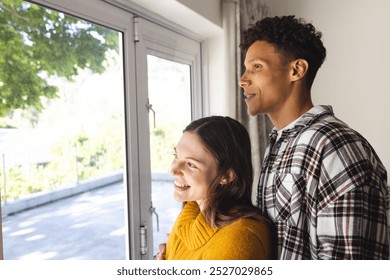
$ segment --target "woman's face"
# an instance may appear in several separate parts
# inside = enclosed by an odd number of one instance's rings
[[[197,202],[202,211],[202,206],[207,197],[207,190],[217,176],[218,172],[218,165],[217,161],[210,151],[209,152],[200,140],[197,134],[190,132],[184,132],[175,149],[174,159],[171,166],[171,173],[174,178],[174,198],[178,201],[182,202],[193,201]]]

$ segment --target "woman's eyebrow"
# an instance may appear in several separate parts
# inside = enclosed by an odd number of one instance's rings
[[[197,162],[204,165],[205,163],[201,160],[194,158],[190,156],[189,157],[185,157],[185,159],[189,159]],[[177,155],[177,150],[175,146],[174,150]]]

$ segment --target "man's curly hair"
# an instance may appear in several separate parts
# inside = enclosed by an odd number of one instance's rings
[[[267,17],[249,26],[247,30],[243,31],[241,38],[240,48],[243,54],[245,54],[250,46],[256,41],[265,41],[273,45],[278,53],[280,54],[283,63],[287,63],[297,59],[304,59],[308,62],[309,66],[306,80],[308,87],[311,87],[318,70],[324,61],[326,56],[326,50],[321,40],[322,35],[321,32],[316,31],[314,25],[307,23],[302,19],[298,19],[292,15],[291,16],[273,17]]]

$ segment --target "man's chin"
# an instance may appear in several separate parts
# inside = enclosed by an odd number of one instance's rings
[[[258,115],[258,112],[254,110],[252,110],[249,108],[248,107],[247,112],[249,116],[254,116]]]

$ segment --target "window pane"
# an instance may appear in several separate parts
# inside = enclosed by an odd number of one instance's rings
[[[123,80],[122,33],[24,1],[3,0],[0,6],[0,49],[4,58],[0,63],[0,113],[1,199],[2,203],[4,259],[125,259],[125,239],[123,173],[124,151],[124,93]]]
[[[153,109],[150,113],[150,132],[151,154],[152,182],[152,201],[159,218],[159,231],[157,231],[157,219],[153,217],[154,252],[158,251],[158,244],[167,242],[167,234],[171,231],[173,224],[181,209],[181,204],[173,199],[173,179],[169,172],[170,166],[173,159],[173,150],[181,136],[183,129],[191,122],[191,85],[190,66],[188,65],[160,58],[156,56],[148,55],[148,88],[149,100]]]

